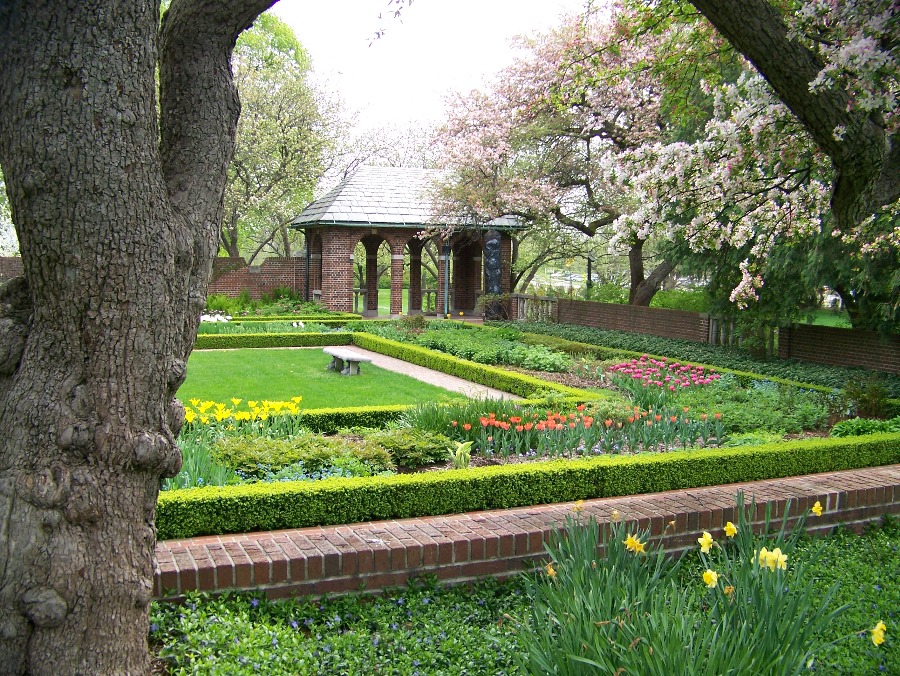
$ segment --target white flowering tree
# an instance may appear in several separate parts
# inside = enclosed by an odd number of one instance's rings
[[[451,101],[447,122],[440,135],[444,163],[451,177],[443,187],[439,201],[443,214],[468,220],[488,220],[501,215],[515,215],[532,224],[551,222],[590,237],[611,237],[616,220],[640,206],[634,192],[623,186],[621,154],[663,139],[666,126],[661,110],[660,83],[654,73],[641,65],[653,57],[655,41],[647,39],[641,45],[624,39],[616,20],[590,12],[564,19],[560,27],[522,42],[523,55],[497,76],[488,92],[475,91]],[[649,276],[644,273],[644,247],[654,228],[640,226],[627,235],[616,238],[617,250],[628,255],[631,278],[630,303],[647,306],[661,282],[674,268],[671,260],[658,261]]]
[[[776,269],[786,258],[773,254],[778,247],[800,247],[819,263],[820,277],[842,296],[855,326],[895,330],[900,322],[898,306],[900,229],[900,141],[897,111],[900,29],[891,0],[859,0],[852,2],[806,2],[789,13],[764,0],[750,0],[740,3],[694,0],[687,2],[660,2],[647,9],[635,8],[639,34],[656,33],[659,26],[675,17],[685,25],[697,24],[696,8],[754,67],[734,83],[711,83],[706,90],[714,99],[714,115],[696,141],[646,144],[623,157],[629,186],[640,206],[615,221],[617,236],[626,240],[633,232],[662,227],[665,236],[683,241],[692,251],[720,253],[738,264],[739,275],[730,297],[741,308],[757,298],[766,281],[790,276],[790,271]],[[678,53],[680,32],[659,41],[668,54]]]

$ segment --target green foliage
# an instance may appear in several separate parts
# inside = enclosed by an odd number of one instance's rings
[[[805,528],[803,515],[789,532],[786,515],[778,528],[773,528],[768,505],[762,535],[755,536],[747,515],[756,512],[754,503],[746,508],[739,492],[736,536],[709,554],[700,554],[705,573],[719,576],[705,581],[700,573],[686,585],[678,584],[684,559],[671,564],[649,539],[649,529],[639,532],[627,523],[615,522],[602,531],[595,520],[569,516],[566,530],[554,534],[546,548],[552,562],[528,584],[528,612],[516,631],[521,658],[517,661],[527,674],[582,675],[588,666],[599,673],[684,674],[706,675],[755,673],[762,674],[800,673],[814,655],[828,647],[823,632],[844,609],[833,604],[834,588],[821,599],[814,599],[815,577],[808,572],[816,554],[807,551],[807,560],[797,564],[793,555]],[[784,567],[761,565],[756,554],[771,548],[785,556]],[[701,604],[695,603],[692,588],[703,580],[708,587]],[[598,555],[597,541],[602,542],[603,555]]]
[[[724,447],[758,446],[759,445],[775,443],[780,442],[782,438],[781,434],[762,431],[755,431],[753,432],[734,434],[728,436],[722,445]]]
[[[350,333],[266,333],[213,334],[202,334],[198,335],[195,345],[196,350],[217,349],[260,348],[291,347],[312,347],[323,346],[348,345],[352,342]]]
[[[886,433],[895,433],[900,432],[900,416],[887,420],[878,420],[862,418],[858,417],[851,419],[841,421],[834,425],[831,430],[830,435],[837,438],[859,436],[871,434]]]
[[[757,380],[759,374],[775,379],[780,379],[797,384],[811,384],[826,388],[839,390],[848,384],[872,376],[872,372],[854,368],[829,366],[789,360],[755,358],[746,351],[737,348],[719,347],[683,340],[662,338],[648,335],[605,330],[581,326],[532,322],[498,322],[490,326],[509,326],[531,333],[547,335],[597,347],[611,348],[629,356],[639,356],[646,353],[652,356],[664,356],[686,362],[715,366],[720,369],[746,373]],[[884,373],[876,374],[892,398],[900,397],[900,376]]]
[[[353,334],[353,342],[363,348],[401,359],[408,362],[460,377],[482,385],[525,397],[537,392],[550,390],[570,396],[590,399],[598,396],[589,392],[552,383],[499,368],[475,363],[418,346],[405,344],[383,338],[367,333],[358,332]]]
[[[271,601],[259,592],[213,596],[191,592],[184,603],[156,602],[151,607],[150,642],[172,673],[283,674],[364,673],[385,664],[396,673],[470,674],[474,676],[517,675],[522,673],[513,660],[523,637],[515,635],[516,622],[532,612],[524,575],[502,584],[490,579],[465,585],[438,587],[429,579],[376,596],[365,594],[318,599],[290,599]],[[895,527],[879,527],[862,536],[841,532],[816,542],[811,540],[813,559],[808,565],[808,577],[814,581],[813,595],[817,603],[839,582],[833,605],[848,607],[815,638],[836,644],[816,655],[813,672],[829,674],[900,674],[900,651],[896,650],[892,619],[900,605],[900,531]],[[700,580],[703,570],[698,556],[692,555],[680,565],[681,575],[673,581],[693,593],[691,613],[708,591]],[[884,646],[874,647],[867,630],[880,618],[889,624]],[[790,564],[808,561],[807,541],[799,541]]]
[[[705,289],[688,290],[684,289],[659,290],[651,300],[650,307],[680,310],[685,311],[705,313],[710,311],[710,297]]]
[[[889,401],[890,394],[884,383],[881,376],[872,375],[867,378],[860,380],[854,380],[847,383],[841,393],[851,408],[858,416],[868,418],[887,418],[893,407]]]
[[[390,406],[371,406],[315,409],[303,410],[301,418],[301,426],[311,431],[329,434],[334,433],[341,429],[360,427],[365,428],[381,428],[399,421],[409,407],[405,405],[392,405]]]
[[[840,439],[794,441],[754,447],[697,450],[633,456],[621,456],[507,465],[372,478],[334,479],[308,483],[288,483],[194,489],[162,492],[157,505],[158,536],[162,539],[289,528],[452,513],[654,492],[900,463],[900,434]]]
[[[446,461],[448,453],[452,446],[451,440],[442,434],[410,427],[403,427],[393,429],[368,431],[364,433],[365,438],[384,448],[390,455],[394,463],[400,466],[412,469],[431,464]]]
[[[796,433],[806,430],[825,429],[829,417],[828,395],[823,393],[767,380],[753,380],[739,387],[737,377],[726,373],[716,382],[697,388],[688,388],[678,392],[672,401],[673,405],[689,406],[693,415],[721,413],[726,432],[730,434],[748,433],[761,430],[785,433]]]
[[[320,322],[296,320],[290,321],[264,321],[242,322],[238,321],[222,322],[202,322],[198,329],[198,335],[266,334],[311,333],[328,333],[342,330],[337,327],[330,326]]]
[[[212,446],[210,454],[213,459],[245,479],[263,479],[270,472],[276,472],[296,463],[302,463],[302,471],[307,474],[315,473],[340,464],[339,458],[350,457],[367,466],[374,473],[393,469],[393,464],[387,451],[375,443],[363,441],[353,441],[340,437],[329,437],[316,434],[299,434],[287,439],[277,439],[254,436],[231,436],[223,438]]]
[[[262,592],[216,596],[190,594],[184,604],[156,603],[151,610],[150,640],[172,674],[223,674],[239,676],[262,673],[274,676],[319,676],[344,674],[441,675],[493,676],[515,674],[509,623],[504,621],[504,613],[518,613],[523,601],[519,582],[502,584],[490,579],[452,587],[439,587],[428,579],[384,595],[269,601]]]
[[[471,458],[471,448],[474,442],[469,441],[465,442],[457,442],[455,450],[451,452],[450,457],[451,462],[454,469],[464,469],[468,468]]]
[[[529,346],[520,341],[521,333],[511,328],[495,329],[474,328],[462,323],[431,322],[426,325],[421,322],[414,326],[402,320],[397,322],[375,326],[364,324],[357,329],[397,342],[411,343],[478,363],[493,365],[514,365],[533,370],[553,372],[566,371],[571,365],[571,360],[563,354],[539,345]]]

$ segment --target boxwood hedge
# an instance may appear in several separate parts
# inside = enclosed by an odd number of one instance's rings
[[[160,539],[349,523],[372,520],[435,515],[664,491],[900,463],[900,433],[840,439],[813,439],[749,447],[695,450],[632,456],[607,456],[598,458],[509,465],[383,477],[326,480],[315,482],[259,484],[166,491],[159,495],[156,522]]]
[[[208,349],[265,348],[288,347],[315,347],[324,346],[347,345],[351,343],[351,333],[262,333],[258,334],[199,334],[194,348],[199,350]]]

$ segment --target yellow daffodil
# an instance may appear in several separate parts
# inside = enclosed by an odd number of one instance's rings
[[[703,580],[706,585],[710,588],[714,588],[717,586],[718,578],[718,573],[710,569],[707,569],[703,574]]]
[[[613,522],[618,522],[620,519],[620,514],[618,510],[614,509],[613,509],[610,517]]]
[[[714,540],[709,532],[704,531],[701,537],[697,540],[701,548],[701,552],[705,554],[709,552],[714,543]]]
[[[730,585],[728,585],[724,587],[723,591],[727,596],[731,596],[735,590],[734,586]]]
[[[729,521],[725,525],[724,529],[727,537],[731,538],[735,536],[737,532],[737,529],[733,523]]]
[[[189,400],[189,402],[192,406],[197,407],[200,405],[200,400],[196,398],[194,398]]]
[[[574,505],[572,511],[576,513],[581,513],[584,509],[584,501],[582,500],[578,500]]]
[[[234,407],[238,406],[241,403],[242,399],[236,398],[232,398],[231,401]]]
[[[874,628],[870,630],[871,635],[871,639],[874,645],[881,645],[884,641],[884,635],[886,630],[886,626],[883,621],[879,621]]]
[[[247,403],[250,408],[255,408],[258,406],[258,402],[251,400],[250,399]]]
[[[191,423],[195,420],[197,416],[196,412],[192,409],[189,408],[185,410],[185,422]]]
[[[768,567],[771,571],[775,571],[777,567],[778,569],[786,570],[787,555],[782,553],[779,547],[769,551],[765,547],[760,550],[758,558],[759,565]]]
[[[294,396],[296,397],[292,397],[291,400],[293,403],[298,404],[302,401],[302,397],[298,396]]]
[[[628,550],[636,554],[643,553],[645,552],[645,546],[635,535],[631,534],[623,542]]]
[[[823,509],[820,501],[816,501],[811,509],[812,513],[817,516],[821,516],[823,512]]]
[[[548,563],[545,567],[546,574],[550,577],[553,578],[557,576],[557,573],[552,564],[553,563]]]
[[[669,520],[667,527],[674,529],[675,529],[676,525],[676,521],[675,520],[671,520],[670,522]]]

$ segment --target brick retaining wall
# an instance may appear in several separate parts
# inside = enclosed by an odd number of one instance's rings
[[[709,315],[705,313],[617,304],[559,299],[557,305],[557,321],[560,323],[594,327],[609,330],[617,330],[701,342],[707,342],[709,338]]]
[[[779,358],[789,358],[840,366],[856,366],[900,375],[900,335],[886,339],[873,332],[812,325],[796,325],[790,328],[779,329]]]
[[[462,582],[483,576],[508,577],[533,566],[543,558],[543,545],[554,528],[564,523],[573,503],[563,503],[505,510],[335,526],[157,542],[158,569],[154,585],[154,597],[175,596],[192,590],[263,589],[271,597],[335,594],[364,590],[373,591],[405,584],[411,577],[432,573],[445,582]],[[766,504],[771,505],[776,516],[781,516],[789,499],[793,515],[807,510],[818,499],[827,511],[820,518],[810,516],[807,526],[812,533],[827,532],[840,522],[856,530],[887,513],[900,514],[900,464],[882,467],[653,494],[584,501],[585,513],[607,524],[614,509],[627,521],[637,520],[639,528],[651,527],[651,537],[661,540],[666,550],[674,553],[695,547],[697,538],[706,529],[719,539],[725,521],[735,521],[735,495],[739,489],[758,501],[754,524],[762,523]]]

